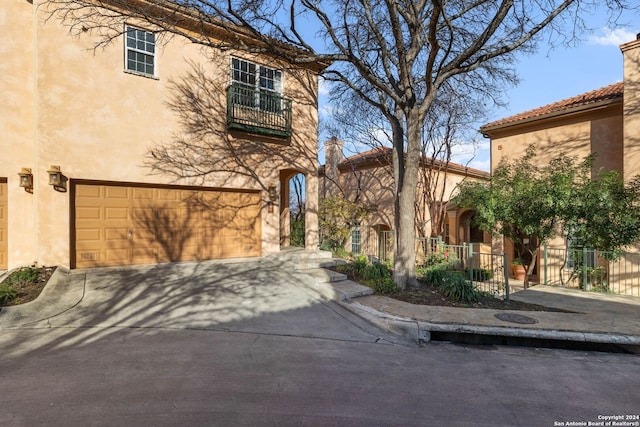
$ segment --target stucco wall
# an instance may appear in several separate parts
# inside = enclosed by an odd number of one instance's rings
[[[394,230],[394,181],[391,166],[372,161],[352,168],[348,167],[341,167],[337,181],[341,190],[336,193],[350,200],[356,200],[356,196],[359,195],[357,200],[365,205],[375,206],[376,210],[368,215],[361,225],[361,246],[363,251],[378,253],[378,247],[380,243],[380,231]],[[437,180],[437,194],[443,194],[442,201],[447,203],[456,192],[458,185],[466,179],[478,180],[476,177],[469,177],[457,172],[449,171],[445,179],[444,172]],[[431,228],[431,220],[427,205],[422,202],[421,193],[425,191],[424,174],[420,174],[420,182],[415,191],[420,208],[417,214],[416,221],[425,221],[428,234]],[[455,214],[453,218],[455,226],[450,232],[455,233],[458,227],[463,225],[456,221]],[[347,251],[351,249],[350,243],[346,247]],[[324,182],[326,186],[327,177],[323,177]],[[391,249],[391,242],[386,243]]]
[[[624,156],[624,171],[625,179],[630,179],[634,176],[640,174],[640,40],[636,40],[621,46],[624,57]]]
[[[45,21],[45,11],[23,0],[3,0],[0,10],[0,30],[5,37],[0,45],[2,82],[0,89],[0,113],[3,118],[0,129],[0,151],[4,154],[0,166],[0,176],[8,178],[9,198],[9,267],[33,263],[68,265],[70,245],[69,193],[55,192],[48,184],[47,171],[51,165],[58,165],[70,180],[98,180],[124,182],[192,185],[263,190],[263,254],[279,251],[279,221],[277,209],[268,213],[266,187],[278,183],[280,169],[294,169],[308,174],[307,195],[310,206],[317,206],[317,179],[317,77],[312,71],[292,70],[269,58],[249,57],[238,52],[206,51],[179,38],[157,48],[157,79],[124,72],[123,40],[119,38],[105,48],[92,49],[96,40],[90,31],[76,39],[56,20]],[[293,136],[287,142],[243,134],[228,135],[225,128],[226,102],[225,89],[230,82],[229,72],[231,54],[284,70],[284,97],[293,98]],[[151,173],[149,151],[161,145],[170,145],[181,137],[191,144],[191,151],[210,158],[208,175],[189,178],[167,173]],[[176,102],[174,87],[177,81],[189,86],[199,95],[208,114],[205,133],[190,135],[168,103]],[[33,168],[35,191],[31,195],[18,188],[18,173],[23,166]],[[312,207],[308,226],[313,227],[315,208]]]
[[[508,161],[515,161],[524,154],[531,143],[536,147],[536,157],[535,161],[542,165],[546,164],[552,159],[563,153],[575,157],[580,160],[592,153],[597,154],[594,171],[601,168],[621,170],[623,161],[622,150],[622,105],[616,104],[596,111],[543,121],[530,123],[492,132],[491,137],[491,167],[493,171],[503,158]]]

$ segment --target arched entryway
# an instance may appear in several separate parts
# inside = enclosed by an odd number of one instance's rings
[[[318,194],[317,189],[317,178],[303,171],[292,169],[280,170],[280,248],[295,246],[310,249],[316,249],[318,244],[317,239],[318,234],[317,205]]]
[[[484,232],[474,224],[473,218],[474,220],[475,210],[466,210],[459,214],[459,221],[458,236],[460,241],[466,243],[484,243],[485,239]]]

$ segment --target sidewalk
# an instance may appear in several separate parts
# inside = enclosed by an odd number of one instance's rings
[[[324,283],[326,296],[333,294],[333,299],[379,326],[394,333],[407,335],[419,340],[430,341],[432,333],[438,332],[526,338],[626,345],[640,345],[640,298],[584,292],[574,289],[538,285],[512,294],[514,300],[572,311],[576,313],[529,311],[514,311],[415,305],[380,295],[362,295],[367,288],[354,282],[345,281]]]

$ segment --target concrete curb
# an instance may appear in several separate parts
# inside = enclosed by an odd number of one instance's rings
[[[507,327],[493,326],[484,326],[453,324],[441,324],[419,321],[419,328],[425,336],[433,332],[441,332],[511,337],[530,339],[586,342],[606,344],[635,345],[640,345],[640,337],[630,335],[603,333],[567,331],[555,329],[535,329]]]
[[[68,310],[79,303],[82,299],[84,294],[84,286],[74,284],[79,280],[84,280],[83,276],[79,275],[71,275],[69,270],[63,266],[58,266],[39,296],[34,300],[27,303],[15,306],[2,307],[0,311],[0,330],[22,326],[39,322],[58,315]],[[51,299],[55,299],[56,304],[50,304]],[[59,295],[63,296],[62,301]]]
[[[539,340],[547,340],[588,343],[640,346],[640,336],[614,333],[569,331],[558,329],[546,329],[519,327],[493,326],[453,323],[437,323],[403,317],[383,312],[357,302],[358,297],[372,294],[371,290],[362,292],[358,291],[358,287],[367,288],[354,282],[349,283],[347,291],[342,291],[339,287],[342,282],[334,283],[317,283],[313,289],[322,296],[337,303],[354,314],[359,316],[381,329],[394,335],[418,341],[426,342],[430,341],[432,332],[478,335]]]
[[[414,339],[426,342],[431,341],[431,332],[439,332],[510,337],[528,339],[584,342],[625,345],[640,345],[640,336],[604,333],[566,331],[555,329],[531,329],[519,327],[482,326],[478,325],[447,323],[447,324],[427,322],[393,315],[376,310],[345,297],[338,302],[353,313],[361,316],[382,329],[394,334],[404,334]]]

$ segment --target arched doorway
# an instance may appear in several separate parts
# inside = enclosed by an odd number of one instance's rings
[[[296,170],[284,170],[280,172],[280,183],[281,189],[280,196],[280,247],[305,247],[306,224],[305,220],[306,210],[307,180],[305,174]]]
[[[484,243],[485,239],[484,232],[474,224],[473,219],[475,212],[474,210],[467,210],[459,214],[459,223],[458,238],[460,242],[465,243]]]

